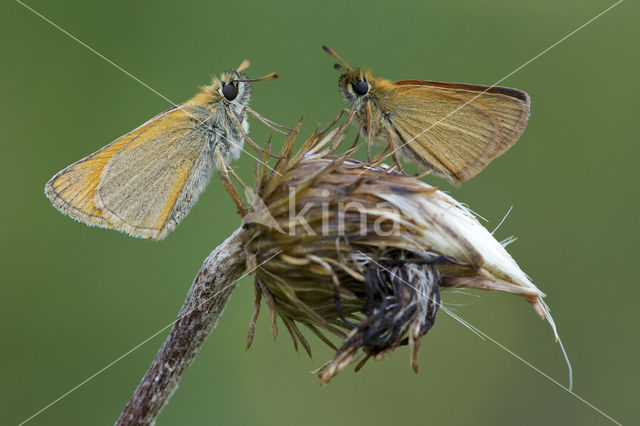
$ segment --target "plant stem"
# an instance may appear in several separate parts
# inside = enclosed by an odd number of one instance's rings
[[[183,373],[193,360],[207,337],[216,325],[218,319],[222,313],[231,294],[246,267],[244,247],[244,232],[239,228],[209,255],[195,278],[173,328],[163,344],[154,360],[116,423],[117,426],[130,425],[152,425],[160,411],[174,392]]]

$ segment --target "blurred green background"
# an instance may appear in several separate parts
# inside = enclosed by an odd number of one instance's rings
[[[162,243],[140,240],[112,231],[90,228],[58,213],[42,193],[45,182],[55,173],[169,107],[165,101],[14,1],[0,5],[1,92],[0,219],[0,424],[19,423],[173,320],[204,257],[240,224],[233,205],[216,177],[182,225]],[[640,207],[636,168],[640,150],[637,127],[640,112],[638,4],[628,0],[501,83],[528,91],[532,98],[532,117],[520,142],[477,177],[457,189],[428,177],[486,218],[492,230],[512,204],[514,208],[496,237],[518,236],[509,251],[545,293],[575,369],[575,392],[622,423],[638,422],[638,279],[633,271],[637,265]],[[371,65],[375,74],[394,79],[415,78],[491,85],[609,6],[614,1],[352,2],[340,1],[306,2],[127,1],[83,2],[31,0],[26,3],[172,100],[186,100],[213,75],[251,58],[250,76],[279,71],[281,80],[255,84],[252,107],[278,122],[292,124],[304,113],[304,135],[342,109],[332,60],[319,48],[326,42],[352,64]],[[422,342],[420,374],[411,372],[407,348],[354,374],[349,368],[322,389],[310,371],[329,359],[333,353],[310,335],[315,351],[313,362],[295,353],[285,333],[274,344],[265,315],[261,317],[254,347],[244,355],[247,327],[253,303],[252,278],[243,279],[221,320],[160,417],[157,425],[390,425],[446,424],[451,425],[607,425],[610,421],[491,342],[483,341],[441,311],[435,327]],[[460,316],[562,383],[567,384],[566,366],[550,330],[520,298],[502,294],[474,293],[478,296],[446,295],[444,299]],[[163,341],[164,332],[30,421],[35,425],[112,425]],[[253,160],[245,154],[237,164],[243,177],[251,180]],[[264,144],[269,130],[253,120],[252,137]]]

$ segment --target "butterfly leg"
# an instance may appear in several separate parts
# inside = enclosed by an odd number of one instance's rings
[[[257,151],[263,154],[264,154],[265,150],[252,140],[240,125],[238,127],[241,131],[243,137],[248,144]]]
[[[357,145],[359,140],[360,134],[359,132],[358,132],[355,139],[353,145],[349,148],[351,149],[355,148]]]
[[[432,174],[432,170],[428,169],[420,173],[413,175],[416,179],[420,179],[428,175]]]
[[[372,117],[370,105],[368,101],[366,102],[367,124],[367,160],[370,164],[371,162],[371,155],[372,135],[371,131],[372,125]]]
[[[372,159],[372,164],[377,164],[382,161],[388,157],[388,155],[385,156],[385,153],[389,150],[390,146],[388,143],[387,145],[383,151],[376,155],[377,156]]]
[[[391,155],[400,172],[406,174],[406,173],[399,161],[397,153],[398,153],[399,149],[400,148],[396,148],[394,140],[390,130],[388,127],[384,127],[387,135],[388,141],[388,147],[390,147],[391,151]]]
[[[219,162],[220,175],[224,186],[227,191],[236,205],[239,213],[242,218],[248,214],[248,210],[242,198],[232,183],[229,178],[228,172],[229,170],[226,166],[224,160],[220,151],[219,147],[215,147],[215,153]],[[237,180],[238,178],[232,170],[232,173]]]
[[[247,143],[250,146],[260,153],[264,154],[266,151],[251,139],[245,131],[240,122],[232,113],[231,116],[235,126],[239,129],[244,139]],[[271,154],[268,154],[274,158],[279,159],[282,157]]]
[[[275,131],[284,135],[287,135],[295,131],[295,129],[290,128],[275,122],[265,117],[258,113],[254,110],[247,106],[245,111],[247,111],[264,124],[269,128]],[[280,129],[286,130],[286,132]]]

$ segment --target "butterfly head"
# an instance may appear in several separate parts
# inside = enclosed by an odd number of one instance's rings
[[[352,107],[356,107],[363,104],[369,97],[372,87],[372,78],[370,70],[363,72],[361,68],[352,68],[332,49],[325,45],[323,48],[326,52],[335,58],[341,63],[335,63],[334,67],[342,73],[339,79],[339,89],[345,102]]]
[[[242,66],[237,69],[233,69],[229,72],[223,73],[220,78],[214,77],[211,85],[203,88],[203,91],[209,103],[222,103],[233,111],[237,113],[245,110],[249,103],[252,83],[258,81],[270,80],[278,78],[278,74],[271,73],[256,79],[248,79],[247,75],[240,70],[247,67]]]
[[[218,78],[214,78],[212,85],[213,90],[217,94],[216,98],[228,105],[237,105],[243,107],[247,105],[250,99],[251,87],[251,82],[247,77],[245,73],[233,70],[231,72],[223,73],[218,80]]]
[[[358,106],[367,101],[370,96],[372,88],[372,77],[370,71],[363,72],[360,68],[349,70],[342,70],[343,72],[339,79],[339,89],[344,100],[348,104],[352,107]]]

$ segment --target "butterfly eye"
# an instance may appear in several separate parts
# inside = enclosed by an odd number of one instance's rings
[[[230,83],[223,85],[222,92],[223,96],[229,101],[233,100],[237,97],[238,93],[238,87],[231,83]]]
[[[361,96],[366,94],[369,90],[369,86],[365,81],[359,80],[354,84],[352,85],[353,89],[356,94]]]

